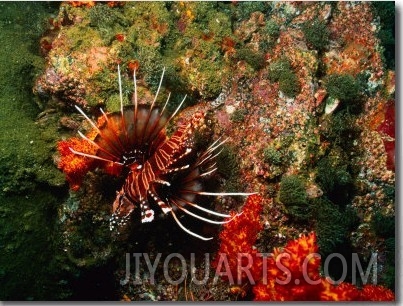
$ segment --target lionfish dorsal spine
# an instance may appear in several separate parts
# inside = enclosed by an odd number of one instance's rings
[[[146,119],[145,120],[144,129],[142,130],[142,134],[140,137],[140,142],[143,143],[147,137],[146,136],[147,132],[150,136],[153,134],[158,122],[158,120],[154,120],[153,126],[149,128],[148,127],[150,120],[150,119],[155,112],[154,111],[155,103],[158,97],[160,89],[162,84],[163,78],[165,72],[165,68],[163,68],[163,70],[158,87],[153,100],[149,108]],[[136,122],[138,119],[136,116],[135,118]],[[159,114],[162,115],[162,114],[163,113]]]
[[[102,108],[100,108],[100,110],[102,114],[107,126],[114,132],[110,134],[114,138],[112,139],[106,135],[103,134],[101,130],[99,133],[100,137],[101,137],[108,143],[108,147],[115,151],[115,155],[100,146],[101,150],[102,151],[106,153],[106,154],[113,155],[115,159],[120,159],[119,155],[120,155],[123,150],[124,150],[125,146],[118,135],[118,132],[110,121],[107,114],[104,112]],[[124,127],[126,139],[126,142],[128,138],[127,136],[125,120],[124,119],[122,115],[122,120]]]
[[[126,139],[126,143],[129,144],[129,137],[127,131],[124,113],[123,97],[122,84],[121,78],[120,65],[118,65],[118,81],[119,91],[120,107],[121,119],[123,124],[122,125],[124,133]]]

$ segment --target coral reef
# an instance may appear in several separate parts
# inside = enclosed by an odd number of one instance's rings
[[[318,247],[316,234],[313,232],[308,235],[303,235],[299,238],[288,242],[283,248],[274,248],[273,252],[269,254],[259,253],[255,245],[261,226],[260,218],[262,198],[255,195],[248,198],[243,209],[243,214],[236,217],[234,221],[225,225],[220,235],[221,244],[213,266],[222,265],[222,258],[228,258],[227,269],[222,277],[226,280],[234,283],[237,275],[238,279],[237,284],[244,284],[243,290],[253,290],[254,300],[261,301],[313,301],[317,300],[326,301],[393,301],[395,297],[393,292],[385,287],[365,284],[361,289],[348,282],[336,283],[329,278],[320,273],[321,261]],[[249,267],[247,275],[242,267]],[[240,258],[239,254],[245,256]]]

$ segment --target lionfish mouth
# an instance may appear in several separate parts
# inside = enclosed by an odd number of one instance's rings
[[[170,121],[177,115],[185,100],[186,95],[174,112],[168,116],[166,110],[170,97],[170,93],[162,108],[155,106],[160,91],[165,71],[164,67],[154,99],[150,105],[138,104],[136,74],[134,69],[133,76],[134,89],[132,106],[123,106],[123,99],[120,66],[118,66],[118,79],[120,102],[120,111],[107,113],[100,109],[102,114],[96,123],[90,119],[80,107],[74,106],[92,126],[91,137],[78,132],[83,141],[93,149],[94,154],[78,150],[73,147],[69,147],[71,153],[81,158],[89,158],[98,161],[97,166],[108,170],[112,165],[118,169],[128,168],[128,172],[124,185],[117,195],[112,207],[112,215],[110,219],[110,226],[111,230],[127,223],[133,211],[138,207],[141,211],[141,219],[143,223],[154,221],[154,212],[151,206],[159,206],[164,214],[170,214],[181,229],[193,236],[203,240],[209,240],[214,237],[204,237],[191,231],[180,222],[177,215],[179,211],[210,224],[221,224],[229,222],[236,216],[219,213],[204,207],[198,203],[199,197],[220,196],[248,196],[255,193],[234,192],[209,192],[205,190],[205,182],[217,169],[215,158],[221,153],[221,147],[228,139],[223,140],[217,139],[203,151],[197,150],[194,143],[194,133],[203,122],[204,114],[200,112],[195,113],[190,120],[179,125],[176,131],[168,138],[166,128]],[[215,220],[214,217],[222,220]]]

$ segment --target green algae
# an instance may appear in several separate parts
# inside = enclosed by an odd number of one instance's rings
[[[84,24],[82,24],[75,27],[70,27],[65,30],[66,39],[72,51],[86,51],[90,48],[97,45],[101,45],[103,42],[100,32],[95,29],[91,28]]]
[[[269,35],[271,39],[276,40],[278,37],[280,33],[280,26],[273,20],[268,20],[265,25],[264,31]]]
[[[275,82],[279,82],[279,88],[286,96],[291,97],[295,97],[300,90],[300,85],[299,87],[298,79],[290,64],[289,60],[284,57],[270,64],[268,73],[268,77],[270,81]]]
[[[293,142],[293,138],[289,135],[282,135],[277,138],[266,147],[262,151],[263,160],[269,167],[268,179],[271,180],[279,178],[282,174],[286,172],[289,166],[296,157],[296,153]]]
[[[305,182],[302,178],[296,175],[289,175],[287,176],[283,176],[281,180],[279,192],[279,200],[284,206],[286,213],[288,214],[297,220],[305,220],[309,219],[310,213],[310,208],[308,204],[308,199],[306,191]]]
[[[384,61],[387,69],[395,70],[395,10],[396,10],[394,1],[389,1],[379,2],[374,2],[370,3],[373,8],[373,13],[379,16],[380,28],[377,34],[381,41],[382,47],[382,54],[385,60]]]
[[[325,77],[324,81],[326,89],[330,96],[340,99],[342,102],[351,103],[355,103],[359,97],[360,93],[360,89],[359,85],[356,80],[352,75],[346,74],[330,74]]]
[[[316,222],[315,230],[318,236],[318,240],[319,248],[321,253],[326,255],[332,253],[332,251],[336,251],[337,247],[344,242],[347,237],[347,231],[345,226],[343,226],[344,221],[344,217],[337,206],[330,201],[325,198],[323,199],[315,199],[313,206]]]
[[[263,13],[268,14],[270,13],[272,9],[271,10],[272,3],[268,2],[248,1],[242,1],[238,3],[239,7],[236,11],[234,15],[235,15],[234,18],[238,21],[244,20],[249,18],[251,14],[258,11]]]
[[[228,192],[235,192],[240,189],[239,172],[239,161],[237,157],[235,147],[225,144],[224,143],[222,151],[217,157],[217,164],[218,172],[223,176],[226,181],[225,187]]]
[[[328,46],[330,34],[325,21],[321,21],[317,19],[317,20],[305,22],[302,26],[302,31],[304,32],[305,38],[309,45],[320,52],[324,50]]]
[[[57,238],[55,219],[59,189],[64,183],[64,178],[54,165],[52,158],[56,136],[55,132],[43,130],[34,120],[40,111],[32,95],[32,80],[41,68],[42,61],[38,55],[39,49],[38,44],[39,36],[42,32],[45,19],[57,8],[52,4],[12,2],[0,4],[0,34],[2,45],[0,52],[0,91],[0,126],[1,130],[0,139],[2,145],[0,151],[1,173],[0,182],[1,186],[0,195],[0,244],[3,252],[0,258],[1,300],[21,300],[58,299],[68,293],[64,288],[58,286],[54,279],[60,270],[56,263],[56,256],[59,252],[56,246]]]
[[[265,148],[263,152],[264,160],[267,163],[275,165],[281,165],[283,161],[282,158],[282,153],[278,150],[272,146],[268,146],[270,147]]]
[[[189,14],[188,18],[182,17],[177,21],[186,23],[186,29],[182,31],[175,26],[166,41],[166,50],[170,50],[167,55],[179,70],[179,74],[180,78],[184,79],[189,92],[194,92],[196,88],[199,95],[204,99],[210,99],[218,96],[222,89],[221,81],[227,76],[229,72],[222,52],[221,45],[224,37],[233,37],[230,18],[220,10],[217,4],[205,2],[194,2],[186,4],[184,15]],[[188,62],[188,68],[179,66],[175,61],[178,56],[183,58],[185,62]],[[179,7],[180,11],[184,9]]]
[[[387,239],[389,238],[393,238],[395,235],[395,216],[393,215],[384,215],[380,210],[376,210],[373,215],[371,222],[371,226],[372,228],[375,232],[377,236]]]
[[[89,26],[94,27],[99,31],[100,35],[105,43],[107,44],[111,43],[116,34],[121,32],[123,29],[129,25],[122,13],[119,9],[109,7],[105,2],[105,4],[101,3],[100,5],[96,5],[90,10],[88,15],[89,19]]]
[[[392,237],[385,240],[385,245],[386,261],[383,273],[380,276],[380,282],[384,284],[385,284],[386,287],[391,288],[396,288],[395,285],[395,279],[396,281],[395,272],[395,256],[395,243],[395,237]]]
[[[37,190],[29,195],[0,197],[1,223],[0,228],[1,234],[2,255],[0,261],[0,268],[3,272],[2,277],[2,289],[0,299],[5,300],[22,300],[31,299],[35,300],[52,299],[59,299],[67,290],[58,286],[54,281],[60,272],[55,255],[60,253],[55,244],[58,239],[55,224],[51,221],[54,217],[58,199],[46,190]]]
[[[231,115],[230,117],[231,121],[238,123],[239,123],[244,121],[247,114],[248,114],[248,110],[246,109],[236,109]]]
[[[255,71],[259,70],[264,67],[265,63],[265,57],[263,52],[257,52],[252,50],[248,48],[239,48],[241,49],[237,50],[237,56],[236,54],[237,59],[241,60],[245,60]]]

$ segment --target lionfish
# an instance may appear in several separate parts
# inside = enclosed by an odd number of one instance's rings
[[[69,147],[73,154],[110,163],[129,170],[124,183],[113,203],[110,225],[111,230],[126,224],[136,206],[140,208],[142,222],[151,222],[154,218],[154,211],[151,206],[158,205],[164,214],[171,214],[179,227],[189,234],[203,240],[209,240],[214,237],[204,237],[191,231],[180,222],[176,212],[181,211],[193,217],[212,224],[223,224],[231,221],[232,219],[218,221],[199,214],[203,213],[222,218],[230,218],[230,214],[224,214],[205,208],[197,203],[196,196],[247,196],[253,193],[221,192],[205,192],[203,181],[217,170],[215,159],[221,152],[220,148],[227,140],[216,140],[201,153],[195,152],[194,132],[204,123],[204,113],[196,112],[190,119],[180,124],[171,137],[166,137],[166,128],[168,124],[176,115],[186,99],[186,95],[176,109],[169,117],[166,113],[166,107],[170,97],[170,92],[163,108],[155,106],[165,72],[164,67],[154,99],[150,105],[138,104],[135,69],[133,73],[134,92],[131,106],[123,106],[122,84],[120,69],[118,65],[118,79],[120,103],[120,111],[105,113],[101,108],[104,124],[100,126],[89,118],[80,107],[74,106],[85,118],[95,131],[96,136],[91,139],[79,131],[79,136],[96,149],[96,154],[81,152]]]

